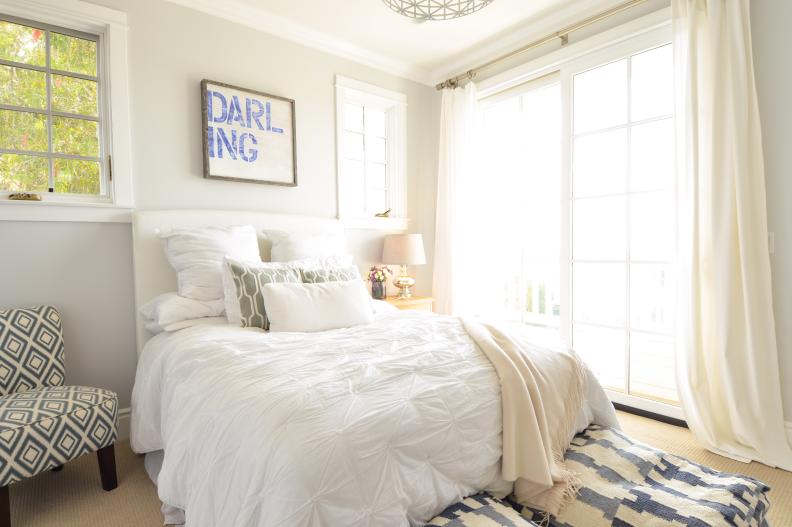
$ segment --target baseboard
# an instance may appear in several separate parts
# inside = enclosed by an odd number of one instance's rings
[[[118,416],[118,440],[128,440],[130,431],[130,421],[131,409],[128,407],[126,408],[119,409]]]
[[[684,420],[666,416],[664,415],[619,403],[613,402],[613,406],[618,410],[669,424],[680,427],[687,428],[688,426]],[[792,422],[788,424],[792,426]],[[790,430],[789,428],[788,428],[788,435]]]

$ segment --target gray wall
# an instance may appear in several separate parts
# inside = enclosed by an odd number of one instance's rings
[[[83,384],[112,389],[120,394],[122,408],[128,406],[136,363],[134,340],[131,225],[118,223],[16,222],[0,222],[0,308],[49,304],[56,306],[62,312],[66,350],[67,383]]]
[[[438,95],[434,89],[161,0],[93,0],[97,3],[128,12],[133,164],[135,203],[139,209],[180,208],[248,209],[332,217],[336,214],[335,98],[334,77],[339,74],[405,93],[408,98],[408,212],[412,220],[409,230],[425,234],[429,260],[433,246],[435,175],[439,114]],[[107,387],[119,392],[122,408],[129,404],[136,363],[132,277],[131,230],[128,224],[92,223],[0,222],[0,307],[48,302],[62,307],[66,331],[68,362],[67,381]],[[299,187],[290,188],[202,179],[199,82],[203,77],[296,99]],[[383,232],[353,230],[348,236],[363,266],[378,260]],[[431,291],[431,264],[416,269],[420,294]]]
[[[792,421],[792,183],[792,106],[789,101],[792,90],[792,57],[789,44],[789,25],[792,21],[792,3],[785,0],[753,0],[751,12],[752,16],[753,50],[762,123],[766,172],[769,230],[775,234],[775,251],[772,257],[775,318],[781,366],[782,387],[784,394],[784,406],[787,421]]]

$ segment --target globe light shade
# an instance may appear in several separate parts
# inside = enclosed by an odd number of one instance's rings
[[[394,11],[402,15],[419,21],[442,20],[448,20],[457,18],[471,14],[490,4],[493,0],[383,0],[384,3]]]

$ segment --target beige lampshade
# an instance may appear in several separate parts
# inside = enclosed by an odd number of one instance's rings
[[[423,242],[421,234],[401,234],[397,235],[389,235],[385,237],[382,259],[383,263],[387,265],[422,265],[426,263]]]

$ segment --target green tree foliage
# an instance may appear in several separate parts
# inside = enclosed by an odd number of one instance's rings
[[[15,67],[0,65],[0,104],[5,104],[43,110],[47,108],[46,97],[46,74],[42,72]]]
[[[51,116],[52,151],[49,150],[48,116],[41,113],[3,109],[0,113],[0,148],[18,153],[0,153],[0,191],[25,191],[46,192],[53,181],[55,193],[100,194],[99,127],[95,120]],[[0,104],[40,110],[48,109],[47,92],[48,74],[28,68],[23,65],[47,67],[47,43],[49,38],[51,69],[65,72],[93,76],[97,76],[97,53],[96,42],[4,21],[0,21],[0,58],[20,64],[20,67],[0,65]],[[53,72],[49,77],[52,110],[95,118],[98,114],[98,85],[96,81]],[[98,159],[88,160],[60,158],[58,154],[79,155]],[[54,153],[52,164],[47,157],[24,154],[26,152]]]
[[[39,66],[46,66],[46,39],[44,31],[9,22],[0,21],[0,58],[11,61]]]
[[[53,151],[59,153],[95,157],[99,156],[98,129],[97,122],[81,119],[77,119],[55,116],[53,119]]]
[[[93,76],[97,75],[96,42],[60,34],[53,32],[51,35],[51,52],[52,68],[54,69]]]
[[[89,194],[99,194],[100,191],[99,162],[67,159],[55,159],[55,191],[62,193]]]
[[[46,115],[29,112],[22,112],[7,110],[0,110],[0,145],[6,149],[48,152],[47,119]]]
[[[28,156],[13,154],[1,154],[0,159],[0,185],[3,190],[13,192],[27,191],[40,192],[48,191],[48,162],[47,158],[35,156]]]
[[[77,114],[92,116],[98,116],[98,96],[97,91],[98,87],[97,82],[78,78],[60,75],[52,75],[52,99],[53,109],[60,111]]]

